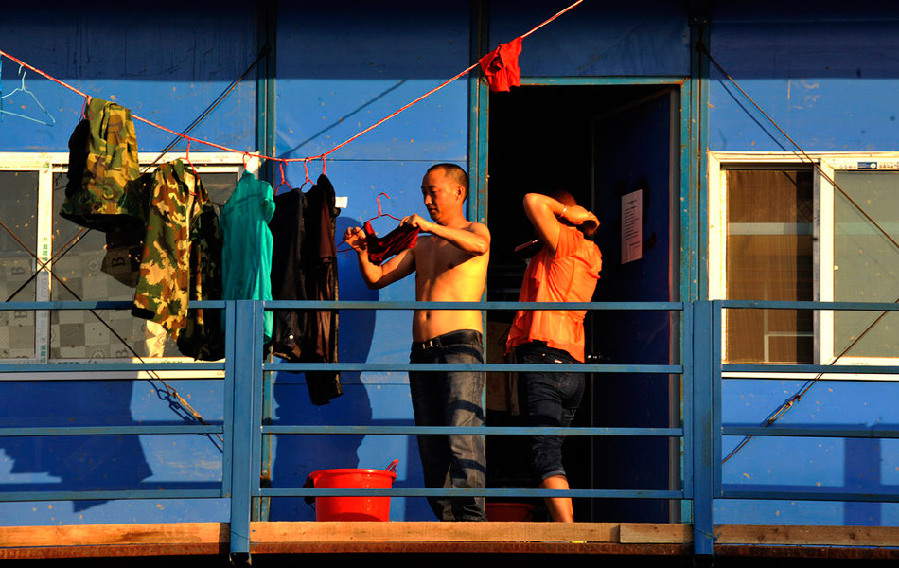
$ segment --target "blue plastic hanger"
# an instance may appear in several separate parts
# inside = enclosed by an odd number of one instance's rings
[[[19,66],[19,74],[21,78],[21,85],[9,93],[5,95],[0,96],[0,115],[7,115],[20,117],[46,126],[54,126],[56,122],[55,118],[50,114],[34,93],[27,88],[26,83],[26,77],[27,73],[23,70],[23,66]],[[47,119],[37,118],[23,114],[10,111],[3,109],[3,101],[17,93],[21,92],[29,96],[43,113]],[[2,57],[0,57],[0,76],[2,76]]]

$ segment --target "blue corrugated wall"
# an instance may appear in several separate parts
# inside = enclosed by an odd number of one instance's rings
[[[388,6],[343,0],[316,7],[282,1],[277,12],[276,143],[279,156],[298,157],[322,152],[468,65],[471,30],[469,8],[456,2],[393,2]],[[142,115],[176,129],[183,128],[256,57],[256,15],[250,5],[212,2],[94,10],[59,4],[6,8],[0,23],[0,47],[93,94],[118,101]],[[782,12],[755,2],[722,6],[713,13],[711,51],[805,147],[814,150],[896,150],[895,117],[897,109],[896,14],[882,22],[836,10]],[[521,62],[524,74],[532,77],[687,76],[690,71],[688,16],[677,2],[637,0],[624,6],[592,1],[526,40]],[[327,171],[339,194],[350,198],[337,231],[375,215],[375,193],[389,192],[385,208],[398,216],[424,212],[419,193],[420,178],[429,164],[447,161],[468,165],[468,85],[461,80],[332,156]],[[220,475],[221,457],[206,438],[145,436],[139,439],[91,438],[0,440],[0,482],[36,488],[151,487],[211,483]],[[724,482],[787,486],[874,489],[898,482],[895,442],[756,439],[724,468]],[[176,419],[148,384],[0,384],[0,419],[5,425],[118,424]],[[411,407],[404,373],[345,374],[346,396],[326,407],[311,407],[300,375],[280,373],[276,379],[274,421],[283,424],[410,424]],[[381,467],[394,458],[400,458],[400,486],[421,486],[416,446],[410,437],[280,438],[274,448],[273,485],[299,485],[309,470],[325,467]],[[0,524],[224,521],[228,510],[218,501],[0,504]],[[894,423],[892,384],[829,383],[815,387],[785,422],[836,424]],[[896,524],[897,508],[874,504],[720,503],[715,521]],[[410,339],[410,314],[403,312],[341,314],[341,358],[345,361],[406,361]],[[0,121],[0,151],[63,151],[80,109],[80,98],[45,80],[28,82],[57,120],[55,128],[9,118]],[[712,150],[778,149],[713,73],[709,106]],[[241,150],[256,146],[256,85],[249,79],[194,133]],[[724,422],[758,422],[798,385],[762,382],[724,385]],[[568,2],[492,1],[488,11],[488,45],[510,40]],[[363,287],[351,253],[340,257],[341,299],[407,300],[414,296],[411,278],[376,293]],[[221,417],[221,389],[213,382],[176,383],[204,415]],[[299,500],[280,500],[272,505],[271,520],[312,519],[311,510]],[[430,519],[422,500],[394,500],[393,519]],[[140,149],[159,150],[171,137],[138,124]],[[4,61],[3,92],[14,88],[15,66]],[[292,184],[302,183],[303,167],[292,163],[286,172]],[[881,18],[883,6],[867,18]]]
[[[143,116],[177,130],[185,128],[232,81],[256,59],[255,12],[253,5],[223,2],[176,3],[168,0],[150,5],[114,4],[92,7],[57,1],[6,6],[0,19],[1,48],[92,95],[116,101]],[[194,436],[82,437],[0,438],[0,481],[12,490],[184,487],[216,487],[221,475],[221,454],[207,438]],[[0,383],[0,419],[4,426],[125,425],[137,423],[180,423],[149,383],[137,382]],[[0,525],[132,522],[143,523],[227,520],[227,505],[219,500],[17,503],[0,505]],[[29,72],[27,84],[57,121],[52,128],[9,116],[0,121],[0,151],[67,152],[67,141],[79,117],[82,101],[78,96]],[[193,134],[233,147],[250,150],[255,147],[256,86],[252,74]],[[208,419],[222,420],[222,385],[214,381],[176,381],[171,384],[189,397],[192,404]],[[172,139],[171,135],[136,122],[139,150],[160,150]],[[4,95],[16,87],[18,66],[4,59],[2,82]]]
[[[806,151],[899,151],[899,61],[895,56],[899,43],[899,9],[892,3],[867,4],[862,8],[844,3],[817,3],[813,14],[804,6],[770,2],[724,3],[712,13],[711,51],[719,62]],[[778,489],[832,488],[859,491],[888,491],[899,482],[899,444],[894,440],[799,438],[756,438],[724,466],[723,483]],[[870,427],[897,423],[894,382],[874,383],[828,382],[816,385],[779,423]],[[894,525],[899,521],[899,508],[895,504],[719,501],[716,508],[716,522]],[[713,67],[711,74],[709,143],[713,151],[781,151],[770,132],[788,149],[792,149]],[[801,387],[800,382],[725,381],[723,422],[758,423]],[[727,453],[739,440],[725,437],[722,450]]]

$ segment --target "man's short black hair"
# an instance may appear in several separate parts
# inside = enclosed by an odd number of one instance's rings
[[[463,199],[468,198],[469,178],[466,170],[456,164],[448,163],[442,163],[431,166],[426,173],[430,173],[434,170],[440,169],[444,171],[446,175],[452,178],[454,182],[460,185],[464,188],[464,194]]]

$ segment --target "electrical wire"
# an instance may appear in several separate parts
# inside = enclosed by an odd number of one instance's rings
[[[758,104],[755,100],[711,54],[703,42],[698,42],[697,47],[718,70],[777,131],[792,144],[795,150],[789,150],[810,163],[822,177],[836,189],[845,198],[899,251],[899,243],[878,223],[828,174],[820,166],[780,125],[777,121]],[[796,393],[786,399],[762,421],[761,426],[767,427],[772,425],[793,408],[826,373],[821,372],[804,383]],[[883,310],[866,328],[828,364],[835,364],[855,347],[889,312]],[[746,446],[754,436],[746,435],[737,444],[721,461],[722,465],[730,460]],[[898,297],[893,303],[899,303]]]
[[[429,97],[454,81],[464,76],[481,63],[477,62],[404,105],[392,113],[380,119],[368,127],[351,136],[336,146],[320,154],[298,158],[282,158],[230,148],[214,142],[190,136],[186,133],[176,131],[136,114],[131,114],[133,119],[169,133],[176,137],[202,144],[224,151],[244,154],[245,156],[284,163],[322,160],[324,170],[328,155],[340,149],[421,101]],[[0,56],[4,56],[15,62],[68,89],[85,98],[89,95],[35,67],[22,60],[15,57],[0,49]],[[578,0],[567,7],[557,12],[549,18],[518,37],[523,39],[531,35],[569,11],[582,4],[585,0]]]
[[[68,241],[62,246],[60,252],[43,262],[30,248],[7,224],[0,220],[0,225],[20,247],[37,261],[38,267],[5,301],[10,301],[33,281],[42,270],[46,270],[64,289],[80,301],[82,298],[54,273],[50,267],[75,247],[91,230],[83,227]],[[203,416],[173,387],[165,381],[154,371],[149,370],[151,385],[154,381],[162,385],[153,384],[158,396],[168,402],[169,407],[183,418],[189,416],[202,424],[207,424]],[[187,134],[200,124],[226,99],[257,65],[259,61],[270,53],[270,48],[267,44],[241,75],[235,79],[184,129]],[[107,322],[94,310],[88,311],[136,358],[142,363],[146,362],[128,342]],[[153,166],[183,138],[177,135],[143,171],[146,171]],[[213,440],[213,444],[221,451],[222,447]],[[221,443],[223,439],[221,435],[215,435]],[[56,80],[59,84],[69,87],[64,82]],[[187,414],[180,412],[179,405]],[[40,73],[48,78],[46,74]]]

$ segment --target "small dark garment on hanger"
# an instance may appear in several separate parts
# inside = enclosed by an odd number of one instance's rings
[[[272,283],[272,295],[275,300],[306,300],[306,274],[303,268],[303,244],[305,237],[304,208],[304,195],[298,187],[274,197],[275,211],[269,224],[273,237],[273,257],[271,277]],[[299,361],[301,353],[301,333],[305,311],[277,310],[274,314],[272,348],[275,355],[293,361]]]
[[[336,251],[334,240],[336,218],[341,211],[335,207],[335,191],[327,177],[323,173],[314,185],[305,195],[297,188],[275,197],[275,213],[269,225],[273,234],[272,292],[274,300],[337,300],[339,296]],[[325,310],[277,310],[275,314],[272,344],[274,354],[293,362],[333,363],[338,361],[338,312]],[[306,372],[306,378],[311,402],[318,405],[325,404],[343,393],[338,372]]]
[[[402,223],[382,238],[378,238],[374,230],[369,222],[365,222],[363,228],[366,238],[366,245],[370,262],[380,265],[383,260],[415,246],[420,229]]]

